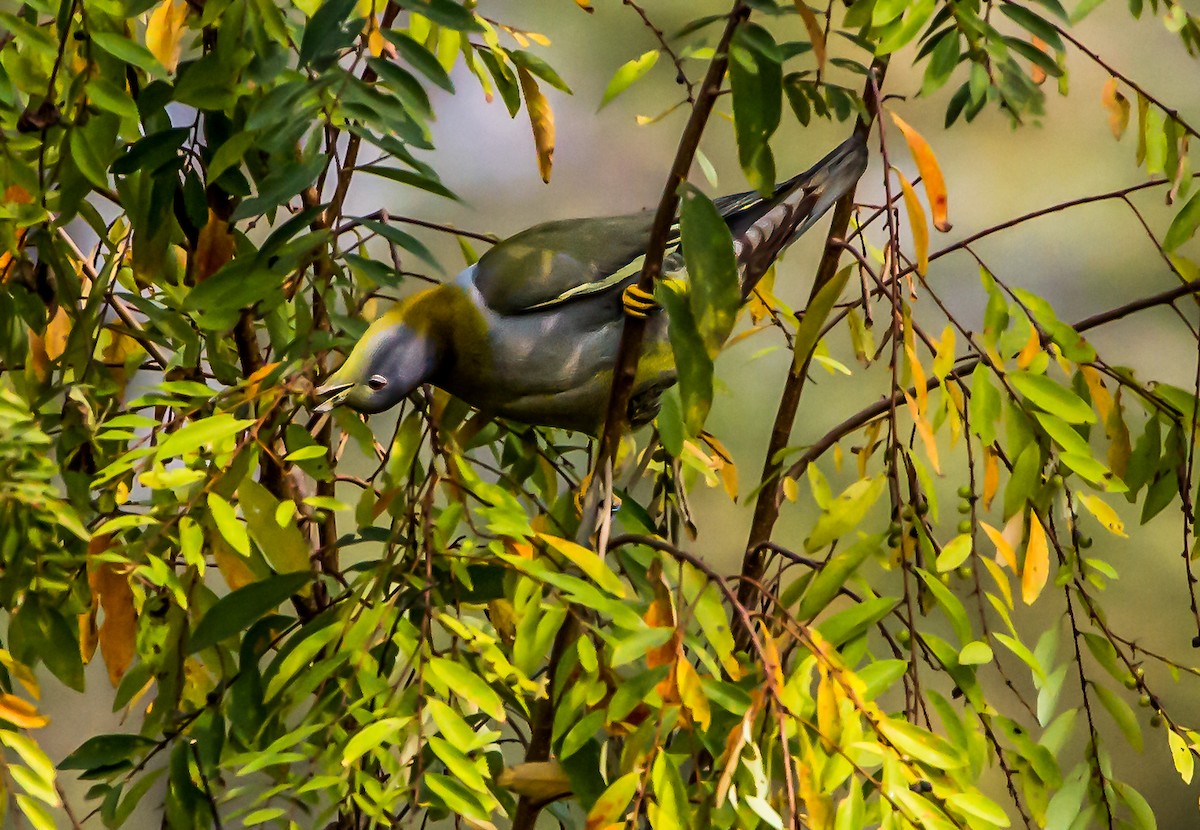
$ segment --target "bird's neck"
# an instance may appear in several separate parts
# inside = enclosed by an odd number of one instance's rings
[[[406,325],[425,336],[438,353],[437,363],[440,370],[445,370],[455,361],[479,361],[486,355],[486,324],[479,311],[460,286],[454,283],[445,283],[417,293],[404,300],[396,309]]]

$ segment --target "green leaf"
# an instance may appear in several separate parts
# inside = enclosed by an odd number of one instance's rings
[[[709,357],[714,359],[733,328],[741,302],[741,292],[731,234],[728,227],[711,201],[695,187],[685,183],[680,187],[681,207],[680,211],[681,241],[688,272],[689,287],[688,294],[693,316]]]
[[[920,568],[916,568],[915,572],[921,577],[927,588],[944,611],[952,626],[960,644],[964,645],[972,641],[973,633],[966,612],[960,600],[934,575]]]
[[[1143,751],[1143,738],[1140,726],[1134,712],[1117,693],[1099,684],[1092,684],[1091,689],[1104,707],[1112,717],[1128,743],[1135,750],[1139,752]]]
[[[396,30],[384,30],[383,35],[394,46],[401,57],[435,84],[450,93],[454,93],[454,86],[449,76],[433,54],[407,34]]]
[[[1005,488],[1004,499],[1003,516],[1006,520],[1023,509],[1027,501],[1036,498],[1037,489],[1041,482],[1041,473],[1043,462],[1041,449],[1036,442],[1030,442],[1017,458],[1014,464],[1012,474]]]
[[[126,37],[115,33],[91,31],[89,33],[91,42],[109,54],[126,63],[144,70],[149,74],[158,77],[164,77],[168,74],[165,68],[146,47]]]
[[[211,516],[222,536],[239,555],[247,558],[250,554],[250,548],[249,539],[245,525],[238,520],[234,508],[225,499],[215,492],[210,492],[207,496],[207,502]]]
[[[458,202],[458,196],[438,181],[416,172],[387,167],[376,164],[370,164],[357,169],[363,172],[380,176],[396,182],[418,188]]]
[[[1071,424],[1093,424],[1097,422],[1097,416],[1090,406],[1080,398],[1075,393],[1045,376],[1020,371],[1009,373],[1006,377],[1013,387],[1030,402]]]
[[[814,552],[823,548],[834,540],[859,526],[868,512],[886,488],[886,479],[882,477],[858,480],[848,486],[830,505],[828,510],[824,511],[816,523],[811,534],[805,541],[806,551]]]
[[[945,545],[937,558],[936,568],[939,573],[950,571],[960,566],[971,554],[973,541],[970,534],[960,534]]]
[[[511,50],[508,54],[515,64],[547,82],[553,87],[567,94],[572,94],[572,90],[551,66],[535,54],[522,50]]]
[[[102,77],[95,77],[88,81],[85,89],[89,99],[99,108],[117,115],[123,119],[139,120],[139,113],[136,105],[124,88]]]
[[[702,429],[711,406],[713,391],[713,363],[707,352],[707,347],[699,331],[685,293],[678,285],[667,280],[658,280],[655,289],[655,297],[665,310],[670,322],[668,333],[676,365],[679,394],[683,409],[682,416],[687,436],[697,436]]]
[[[97,735],[88,739],[58,764],[59,770],[89,770],[113,765],[126,761],[131,761],[143,751],[155,746],[155,740],[141,735],[125,733]]]
[[[1174,218],[1163,240],[1163,248],[1167,251],[1174,251],[1194,236],[1198,226],[1200,226],[1200,192],[1196,192],[1179,211]]]
[[[609,664],[611,668],[617,668],[639,659],[645,655],[650,649],[659,647],[671,639],[675,630],[669,627],[647,627],[621,636],[612,638],[614,643],[612,657]]]
[[[774,159],[768,141],[780,123],[782,104],[782,78],[781,57],[774,39],[766,29],[753,23],[744,23],[736,29],[729,53],[729,69],[739,160],[749,183],[763,195],[769,195],[774,186],[776,175]]]
[[[497,721],[504,721],[506,716],[502,700],[496,692],[490,688],[484,679],[463,664],[441,657],[433,657],[428,664],[430,671],[453,693],[473,704]]]
[[[879,730],[888,741],[899,751],[910,756],[916,760],[938,769],[947,770],[962,766],[966,761],[952,744],[936,735],[905,721],[888,718],[883,718],[878,723]]]
[[[796,618],[802,621],[809,621],[819,614],[838,594],[847,581],[868,557],[882,549],[883,536],[878,534],[861,538],[852,545],[838,552],[827,561],[809,584],[807,589],[802,596],[796,610]]]
[[[946,798],[946,806],[969,820],[973,818],[1000,827],[1009,827],[1012,823],[1002,808],[994,802],[977,792],[967,792],[965,793],[954,793]]]
[[[959,657],[959,661],[960,665],[978,665],[990,663],[994,656],[991,648],[985,642],[979,641],[973,641],[968,643],[960,650]]]
[[[659,50],[650,50],[639,57],[631,60],[619,67],[610,80],[604,92],[600,106],[601,109],[635,82],[645,75],[657,62],[660,54]]]
[[[355,763],[367,752],[378,747],[384,747],[389,743],[394,743],[395,738],[407,721],[407,718],[391,717],[372,722],[353,734],[343,747],[341,762],[343,767],[348,767]],[[442,740],[434,737],[428,740]]]
[[[238,486],[238,497],[250,534],[274,570],[281,573],[309,571],[312,552],[309,544],[300,531],[290,510],[286,522],[281,525],[276,519],[276,512],[282,503],[271,494],[263,485],[247,478]]]
[[[972,376],[969,412],[971,427],[986,446],[992,444],[996,437],[996,426],[1001,414],[1000,397],[990,378],[991,370],[981,362],[975,367]]]
[[[205,447],[213,451],[220,451],[219,444],[255,423],[252,419],[237,419],[227,413],[219,413],[208,417],[189,423],[166,437],[157,447],[156,458],[159,462],[189,453]]]
[[[195,654],[241,632],[263,615],[273,610],[290,597],[296,594],[312,580],[312,573],[304,572],[277,575],[245,586],[224,596],[212,605],[196,626],[188,644],[188,654]]]
[[[837,647],[857,637],[868,628],[887,616],[899,604],[900,599],[896,597],[879,597],[866,600],[823,620],[817,625],[817,629],[832,646]]]

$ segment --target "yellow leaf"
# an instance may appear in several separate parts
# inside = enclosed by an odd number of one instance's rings
[[[1045,532],[1036,511],[1030,510],[1029,540],[1025,555],[1021,577],[1022,599],[1026,604],[1031,605],[1041,593],[1047,581],[1049,570],[1049,551]]]
[[[1102,102],[1108,113],[1109,125],[1114,138],[1119,140],[1127,128],[1130,118],[1131,107],[1129,101],[1118,90],[1116,78],[1110,78],[1105,84],[1102,91]]]
[[[949,232],[952,227],[948,220],[948,196],[943,175],[935,155],[926,140],[913,128],[895,113],[890,113],[894,122],[904,135],[922,180],[930,204],[934,227],[941,232]]]
[[[43,339],[46,357],[51,361],[59,359],[65,351],[71,329],[71,320],[64,307],[59,305],[54,316],[47,325]]]
[[[386,42],[383,36],[377,26],[372,26],[369,31],[367,41],[368,49],[372,56],[377,57],[382,55]]]
[[[707,731],[711,723],[711,709],[702,688],[701,679],[695,669],[687,659],[680,659],[676,664],[676,682],[679,699],[688,710],[693,720],[702,730]]]
[[[549,534],[541,533],[537,537],[578,567],[594,582],[608,592],[618,597],[625,597],[625,587],[619,578],[596,552],[570,541]]]
[[[997,492],[1000,478],[998,457],[991,448],[984,448],[984,484],[982,498],[985,509],[990,509],[991,503]]]
[[[540,46],[547,47],[551,45],[551,40],[543,34],[536,32],[528,31],[524,33],[529,39]]]
[[[932,366],[934,375],[940,380],[944,379],[953,367],[956,350],[956,333],[953,325],[948,323],[944,329],[942,335],[937,344]]]
[[[1015,551],[1000,531],[985,522],[980,522],[980,526],[996,548],[996,560],[1006,565],[1015,572],[1017,568],[1017,561]]]
[[[146,30],[146,46],[158,61],[170,72],[175,72],[181,53],[181,44],[185,29],[185,25],[188,12],[188,4],[182,0],[164,0],[149,17]]]
[[[1102,422],[1107,422],[1113,405],[1113,398],[1104,383],[1103,376],[1097,369],[1091,366],[1081,366],[1080,370],[1088,388],[1090,396]]]
[[[903,393],[907,403],[917,431],[921,439],[927,455],[935,472],[940,475],[941,471],[937,445],[930,422],[920,414],[918,404],[905,390]]]
[[[590,0],[574,0],[580,8],[588,13],[594,13],[594,9],[591,4]]]
[[[794,5],[806,28],[820,71],[825,68],[827,50],[825,36],[823,28],[813,12],[807,5],[805,0],[794,0]]]
[[[798,497],[798,487],[795,479],[789,476],[784,476],[782,483],[782,488],[784,496],[789,502],[795,502]]]
[[[905,343],[905,351],[909,362],[917,407],[917,416],[924,417],[928,412],[928,389],[927,376],[913,346]]]
[[[1105,420],[1106,434],[1110,441],[1107,456],[1109,466],[1114,474],[1123,479],[1127,471],[1129,460],[1132,452],[1131,441],[1128,427],[1123,416],[1123,408],[1121,402],[1121,390],[1118,388],[1110,414]]]
[[[929,262],[929,234],[923,207],[912,185],[899,169],[893,166],[892,169],[896,174],[900,182],[907,214],[909,219],[914,245],[917,272],[921,277],[926,274]]]
[[[1173,762],[1184,783],[1190,784],[1194,774],[1195,758],[1191,749],[1183,738],[1172,729],[1168,734],[1168,740]]]
[[[1114,509],[1105,502],[1098,496],[1089,494],[1079,493],[1079,500],[1084,506],[1109,532],[1121,537],[1128,537],[1124,530],[1124,524]]]
[[[32,704],[12,694],[4,693],[0,695],[0,718],[22,729],[35,729],[43,727],[49,722],[49,718],[39,713]]]
[[[553,113],[548,102],[532,75],[523,67],[517,66],[521,90],[524,95],[537,150],[539,172],[544,182],[550,181],[555,145],[555,130]]]

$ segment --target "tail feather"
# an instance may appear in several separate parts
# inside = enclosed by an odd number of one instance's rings
[[[834,203],[852,189],[866,168],[867,153],[864,139],[856,134],[845,141],[810,169],[780,184],[771,199],[763,199],[754,192],[723,197],[717,204],[731,230],[739,265],[744,275],[743,293],[748,295],[757,281],[783,249],[815,224]]]

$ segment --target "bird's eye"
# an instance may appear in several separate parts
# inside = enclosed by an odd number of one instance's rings
[[[367,384],[371,390],[378,391],[387,385],[387,379],[381,375],[375,374],[368,379]]]

